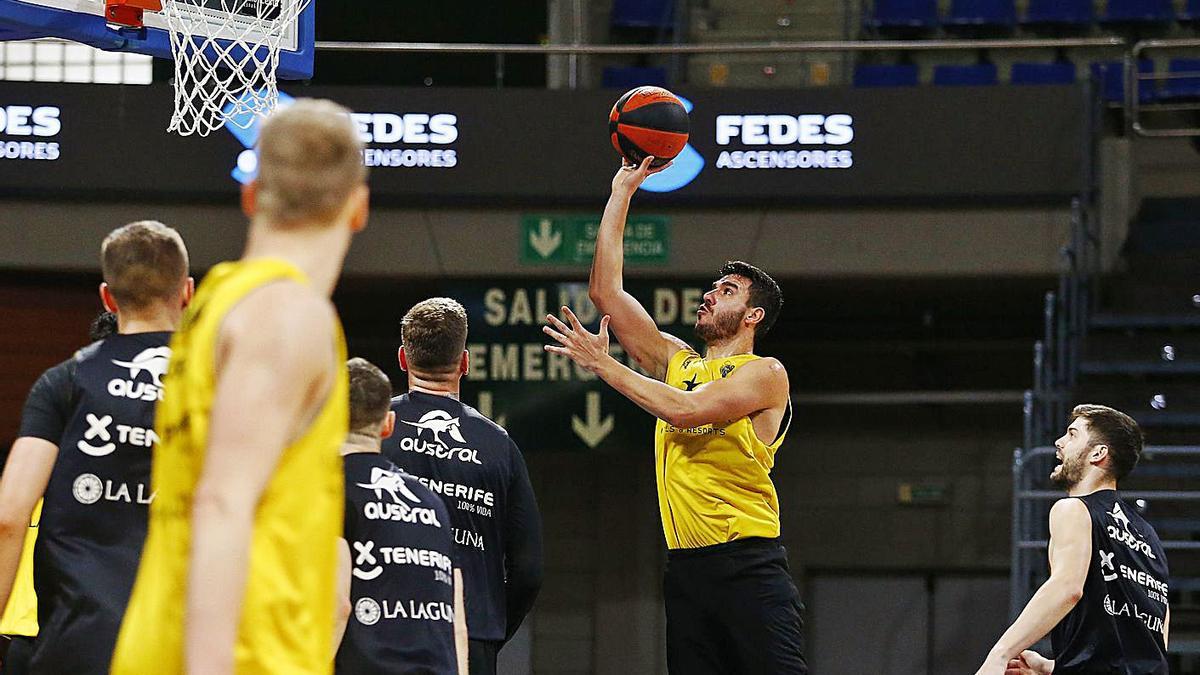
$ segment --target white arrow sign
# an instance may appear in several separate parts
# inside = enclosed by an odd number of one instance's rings
[[[615,423],[613,414],[601,419],[601,397],[599,392],[588,392],[586,396],[586,422],[572,415],[572,429],[581,440],[591,448],[596,448],[612,431]]]
[[[495,413],[493,393],[491,391],[481,390],[478,395],[477,404],[477,408],[480,413],[502,427],[506,426],[506,415],[496,415]]]
[[[554,231],[553,225],[551,219],[541,219],[537,232],[531,232],[529,236],[530,244],[539,255],[544,258],[549,258],[561,245],[563,236],[561,232]]]

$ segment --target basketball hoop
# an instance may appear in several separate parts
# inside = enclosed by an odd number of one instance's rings
[[[161,0],[106,0],[106,9],[105,18],[108,23],[120,26],[141,29],[144,25],[144,12],[148,10],[158,12],[162,10]]]
[[[175,106],[169,130],[180,134],[205,136],[229,122],[244,128],[274,109],[278,101],[277,78],[281,44],[294,31],[297,19],[311,0],[161,0],[161,11],[166,20],[174,63]],[[129,28],[141,28],[143,11],[157,11],[160,0],[106,0],[108,22]]]

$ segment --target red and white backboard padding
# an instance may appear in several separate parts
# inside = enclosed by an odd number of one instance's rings
[[[278,100],[277,79],[306,79],[312,76],[314,47],[314,0],[0,0],[0,40],[58,37],[113,51],[144,53],[174,60],[175,110],[168,129],[184,134],[206,135],[229,121],[241,125],[273,110]]]

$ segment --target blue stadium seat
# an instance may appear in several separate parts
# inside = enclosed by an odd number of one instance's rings
[[[632,67],[605,66],[602,72],[602,87],[626,90],[636,87],[649,85],[654,86],[667,87],[666,69],[658,67]]]
[[[674,0],[614,0],[611,9],[611,25],[618,27],[631,28],[641,28],[672,29],[674,24]]]
[[[916,86],[918,82],[918,67],[914,64],[872,64],[868,65],[860,64],[855,67],[853,78],[853,84],[857,87],[903,87]]]
[[[965,65],[944,64],[935,66],[933,76],[933,84],[940,86],[985,86],[994,85],[998,83],[997,69],[994,64],[984,63]]]
[[[928,28],[937,24],[937,0],[875,0],[873,11],[867,23],[876,28]]]
[[[1124,62],[1117,61],[1095,63],[1091,64],[1091,72],[1099,87],[1102,99],[1107,102],[1118,103],[1123,103],[1125,99],[1124,90]],[[1139,88],[1139,101],[1148,102],[1154,99],[1154,90],[1151,82],[1144,81]],[[1155,66],[1151,60],[1144,59],[1138,62],[1138,71],[1143,74],[1152,74]]]
[[[1074,63],[1066,61],[1058,61],[1050,63],[1013,63],[1011,73],[1011,83],[1015,85],[1063,85],[1075,83],[1076,78],[1076,67]]]
[[[1176,58],[1170,60],[1168,64],[1168,75],[1173,76],[1163,80],[1161,98],[1195,98],[1200,97],[1200,59],[1192,59]]]
[[[1174,21],[1175,17],[1171,0],[1108,0],[1103,21],[1113,23],[1168,23]]]
[[[1014,0],[952,0],[949,13],[943,24],[950,26],[1011,27],[1016,24],[1016,9]]]
[[[1183,11],[1178,16],[1179,21],[1187,23],[1191,23],[1200,21],[1200,0],[1186,0]]]
[[[1031,25],[1065,25],[1080,26],[1090,24],[1094,21],[1094,6],[1092,0],[1030,0],[1023,23]]]

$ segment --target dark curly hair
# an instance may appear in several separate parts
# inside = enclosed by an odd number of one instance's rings
[[[755,326],[755,336],[759,337],[766,334],[774,324],[780,312],[783,302],[781,290],[777,282],[764,271],[748,263],[741,261],[727,261],[718,272],[719,276],[734,275],[745,277],[751,281],[749,303],[750,307],[761,307],[764,311],[764,319]]]
[[[1140,459],[1143,446],[1143,434],[1137,422],[1125,413],[1106,406],[1094,404],[1079,404],[1071,411],[1070,422],[1081,417],[1087,421],[1090,446],[1103,444],[1109,447],[1110,464],[1108,470],[1114,479],[1119,481],[1131,472]]]

